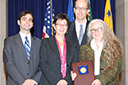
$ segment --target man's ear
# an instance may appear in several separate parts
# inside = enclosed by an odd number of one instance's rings
[[[87,11],[87,14],[89,14],[90,10],[89,8]]]
[[[20,25],[20,20],[17,20],[17,24]]]
[[[56,29],[55,24],[53,24],[54,29]]]
[[[75,10],[77,9],[73,8],[74,13],[77,11]]]

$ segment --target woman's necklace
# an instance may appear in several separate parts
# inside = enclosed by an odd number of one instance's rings
[[[99,47],[100,46],[96,45],[98,51],[99,48]]]

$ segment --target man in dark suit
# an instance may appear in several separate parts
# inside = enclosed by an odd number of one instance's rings
[[[31,35],[30,30],[33,26],[33,18],[32,14],[28,11],[24,11],[22,12],[21,12],[18,18],[18,24],[20,27],[20,32],[17,34],[13,36],[6,38],[4,42],[3,59],[5,67],[6,70],[8,75],[7,78],[7,85],[37,85],[39,83],[42,72],[40,71],[39,64],[39,51],[41,40]],[[27,36],[27,39],[24,38]],[[27,48],[25,47],[27,44]]]
[[[75,3],[74,11],[75,15],[75,19],[71,24],[69,28],[67,34],[68,32],[67,37],[68,39],[74,41],[72,42],[77,43],[77,48],[78,46],[77,51],[78,53],[77,54],[79,55],[79,48],[82,44],[83,45],[87,43],[87,34],[86,36],[87,31],[87,27],[89,23],[89,22],[86,17],[90,10],[89,9],[89,5],[87,1],[85,0],[77,0]]]

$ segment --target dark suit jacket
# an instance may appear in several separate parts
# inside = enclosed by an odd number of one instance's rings
[[[40,54],[40,66],[42,71],[44,75],[44,78],[43,76],[41,80],[42,84],[40,85],[44,84],[45,85],[56,85],[59,80],[63,79],[62,77],[61,70],[61,64],[60,55],[56,42],[54,35],[53,37],[49,38],[47,38],[43,39],[41,43]],[[70,85],[72,84],[71,76],[70,73],[72,69],[71,63],[72,64],[73,62],[77,62],[76,57],[77,57],[76,54],[76,49],[75,51],[76,45],[72,43],[71,42],[66,40],[66,48],[67,46],[66,53],[67,58],[66,62],[67,68],[65,69],[67,69],[66,73],[66,77],[64,78],[69,84]]]
[[[7,81],[7,85],[22,85],[26,79],[32,79],[36,81],[38,83],[39,83],[42,72],[41,71],[39,68],[39,51],[41,40],[32,36],[31,39],[31,47],[30,60],[27,59],[27,55],[23,44],[21,39],[20,34],[16,34],[18,35],[15,35],[11,37],[6,38],[4,42],[3,59],[8,76]]]
[[[119,48],[120,48],[117,43],[115,43],[117,48],[117,50],[115,52],[117,55],[115,58],[114,66],[109,68],[110,69],[106,69],[108,65],[107,60],[108,59],[104,56],[105,52],[103,50],[100,57],[100,76],[98,78],[102,84],[103,85],[120,85],[120,83],[117,76],[118,76],[121,71],[122,61],[122,56],[120,52],[119,53]],[[94,52],[90,45],[90,43],[87,43],[87,44],[80,47],[79,60],[80,61],[88,61],[93,60],[91,61],[95,62],[94,57]]]
[[[79,57],[79,49],[80,47],[81,46],[87,43],[87,28],[90,21],[87,20],[87,22],[84,35],[83,34],[83,38],[81,44],[82,45],[79,45],[79,40],[78,42],[77,34],[75,28],[76,30],[75,25],[75,21],[72,22],[68,29],[67,34],[66,36],[68,40],[70,40],[75,43],[77,44],[77,54]]]

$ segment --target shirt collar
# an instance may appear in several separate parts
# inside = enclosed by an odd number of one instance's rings
[[[95,52],[97,48],[96,45],[96,44],[93,38],[91,41],[91,47]],[[103,40],[100,45],[98,50],[102,50],[103,46]]]
[[[84,23],[79,23],[79,22],[75,20],[75,23],[80,26],[82,24],[84,28],[85,26],[87,22],[87,21],[86,19]]]
[[[24,45],[26,35],[25,35],[20,31],[19,33],[21,37],[21,38]],[[30,32],[27,36],[30,44],[31,46],[31,34]]]

